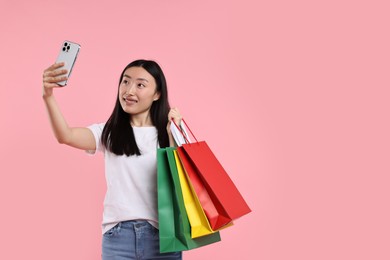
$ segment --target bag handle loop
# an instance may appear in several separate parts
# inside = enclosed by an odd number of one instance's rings
[[[187,137],[182,128],[178,126],[174,120],[171,120],[174,124],[178,130],[179,130],[186,142],[188,144],[190,143]],[[184,117],[182,120],[185,125],[190,132],[191,134],[194,138],[197,143],[198,143],[198,140],[197,139],[191,130],[188,126],[188,125],[184,119]]]

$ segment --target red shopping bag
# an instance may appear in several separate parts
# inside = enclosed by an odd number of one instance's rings
[[[178,154],[184,170],[189,180],[190,184],[195,192],[207,218],[209,223],[212,230],[217,230],[225,225],[229,224],[232,220],[227,213],[222,210],[222,212],[218,212],[217,207],[213,204],[218,202],[218,201],[210,197],[209,193],[204,184],[196,167],[186,153],[182,147],[178,147],[177,150]],[[222,208],[220,204],[218,208]]]
[[[251,212],[249,207],[233,182],[205,141],[198,142],[192,131],[187,127],[196,141],[197,142],[184,144],[178,148],[179,157],[183,164],[183,167],[188,175],[213,230],[216,230],[228,224],[233,220]],[[186,137],[182,130],[178,127],[185,139]]]

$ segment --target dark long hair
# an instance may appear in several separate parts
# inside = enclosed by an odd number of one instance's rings
[[[160,66],[155,61],[147,60],[135,60],[126,66],[120,77],[117,96],[115,106],[111,115],[105,125],[101,138],[102,144],[111,152],[117,155],[121,155],[126,154],[127,156],[134,155],[141,155],[135,139],[133,129],[130,123],[130,115],[123,110],[119,101],[119,88],[126,70],[131,67],[142,67],[155,78],[156,85],[156,91],[160,93],[159,99],[153,102],[150,111],[152,123],[156,128],[158,133],[158,140],[160,147],[165,147],[169,146],[169,140],[167,132],[168,115],[170,108],[168,97],[166,79]]]

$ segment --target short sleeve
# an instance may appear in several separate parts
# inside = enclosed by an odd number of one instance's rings
[[[99,124],[95,124],[88,126],[88,129],[90,129],[94,136],[96,144],[96,150],[86,150],[86,151],[89,155],[93,155],[96,154],[96,151],[100,151],[102,152],[104,151],[104,147],[101,142],[101,137],[105,124],[106,123],[97,123]]]

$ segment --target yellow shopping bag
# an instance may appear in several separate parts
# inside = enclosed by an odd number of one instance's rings
[[[176,150],[174,150],[174,156],[178,172],[185,207],[191,227],[191,237],[194,238],[200,237],[214,233],[218,231],[212,229],[199,200],[192,186],[180,160]],[[228,227],[232,225],[232,223],[222,227],[224,228]]]

